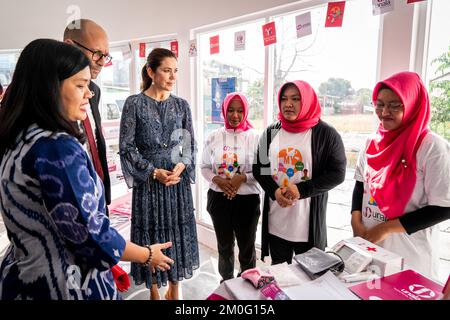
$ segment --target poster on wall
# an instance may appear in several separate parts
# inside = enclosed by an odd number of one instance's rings
[[[299,38],[312,34],[311,21],[311,14],[312,13],[309,12],[302,14],[295,17],[296,22],[297,38]]]
[[[234,50],[236,51],[245,50],[246,46],[246,32],[244,31],[240,31],[235,33],[235,37]]]
[[[211,119],[211,123],[223,124],[224,122],[222,111],[222,103],[228,93],[235,92],[236,90],[236,77],[231,77],[227,78],[211,78],[212,96]]]
[[[189,50],[189,57],[196,57],[197,55],[197,40],[195,39],[191,40],[190,39]]]
[[[219,35],[215,35],[217,36],[210,37],[210,54],[218,54],[220,52],[219,41]]]
[[[172,41],[171,43],[170,41],[170,46],[171,50],[175,55],[178,59],[178,41]]]
[[[373,9],[372,11],[374,16],[377,15],[383,14],[387,12],[393,11],[394,7],[394,3],[393,0],[372,0]]]
[[[139,57],[141,58],[145,58],[146,56],[146,43],[140,43],[139,46]]]
[[[273,44],[277,42],[276,35],[276,33],[275,22],[273,21],[262,26],[262,29],[264,41],[264,46],[267,46]]]
[[[339,2],[332,2],[328,3],[328,8],[327,12],[326,19],[325,27],[342,27],[343,19],[345,8],[345,1],[341,1]]]

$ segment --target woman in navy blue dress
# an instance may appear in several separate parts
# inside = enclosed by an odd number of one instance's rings
[[[142,71],[143,83],[142,93],[127,98],[123,110],[120,129],[120,149],[122,169],[128,186],[133,189],[131,240],[137,243],[153,243],[171,241],[174,245],[166,251],[167,256],[171,257],[175,262],[169,271],[157,271],[153,274],[147,269],[135,264],[131,265],[131,274],[138,285],[144,283],[150,290],[150,299],[160,299],[158,288],[169,283],[166,299],[178,300],[179,291],[179,281],[193,277],[193,271],[199,267],[199,255],[191,186],[195,181],[195,160],[196,148],[190,107],[186,100],[170,94],[176,82],[177,64],[176,56],[168,49],[156,48],[150,54]]]
[[[83,145],[85,138],[77,122],[85,119],[91,93],[88,86],[90,82],[89,61],[81,50],[73,46],[53,40],[40,39],[32,42],[24,49],[18,61],[13,79],[0,111],[0,209],[10,242],[11,242],[0,265],[0,300],[59,299],[75,300],[94,299],[120,299],[110,269],[120,260],[145,264],[146,268],[166,270],[174,262],[160,251],[169,247],[170,243],[142,246],[126,241],[111,227],[105,212],[104,188]]]

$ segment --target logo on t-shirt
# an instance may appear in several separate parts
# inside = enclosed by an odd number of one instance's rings
[[[237,154],[231,151],[225,151],[223,154],[222,159],[222,163],[218,164],[217,168],[217,172],[219,175],[223,175],[227,178],[231,178],[236,174],[240,174],[240,167]]]
[[[303,158],[301,152],[297,149],[291,147],[287,147],[287,148],[280,150],[278,154],[278,167],[274,169],[273,175],[273,179],[281,186],[287,186],[292,179],[296,175],[301,175],[301,180],[305,181],[310,179],[308,175],[309,173],[305,166],[303,162]]]

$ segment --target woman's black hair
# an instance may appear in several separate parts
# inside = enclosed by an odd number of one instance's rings
[[[43,129],[55,132],[65,132],[77,138],[80,142],[84,144],[85,138],[77,123],[67,119],[64,114],[60,89],[62,82],[89,66],[89,60],[81,50],[74,46],[51,39],[39,39],[33,41],[26,46],[19,57],[11,83],[3,100],[0,112],[0,160],[8,149],[12,149],[18,136],[21,132],[25,133],[26,129],[32,124],[36,124]]]
[[[177,59],[175,54],[171,51],[167,49],[161,48],[154,48],[150,53],[147,58],[147,62],[144,66],[142,70],[142,81],[141,90],[144,91],[148,89],[152,84],[152,80],[148,74],[147,69],[148,68],[155,72],[165,58],[172,58]]]

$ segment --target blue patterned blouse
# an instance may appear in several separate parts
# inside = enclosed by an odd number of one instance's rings
[[[15,149],[7,152],[0,163],[0,209],[11,243],[0,266],[0,299],[72,299],[76,300],[93,299],[120,299],[110,270],[119,260],[125,248],[125,240],[112,228],[106,215],[103,185],[82,145],[74,138],[66,134],[45,131],[34,125],[28,129],[25,140],[18,139]]]

